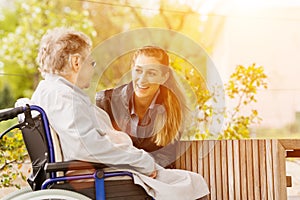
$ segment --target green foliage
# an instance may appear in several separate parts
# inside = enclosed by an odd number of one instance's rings
[[[188,102],[187,102],[190,109],[200,111],[201,113],[201,117],[197,116],[197,117],[192,116],[193,119],[187,120],[189,124],[187,129],[184,134],[183,139],[191,139],[189,138],[202,139],[208,137],[209,133],[209,125],[208,120],[212,117],[213,111],[212,106],[208,105],[209,100],[212,99],[212,95],[206,86],[205,78],[199,71],[195,69],[195,67],[190,64],[177,56],[171,55],[172,61],[171,65],[175,72],[182,75],[182,77],[188,86],[190,88],[185,90],[185,94],[187,98]],[[202,66],[206,66],[206,61],[204,58]],[[195,100],[194,102],[191,100]]]
[[[25,1],[21,0],[14,0],[14,10],[6,13],[14,12],[17,22],[12,24],[11,32],[8,30],[4,31],[4,36],[1,40],[0,45],[1,43],[0,54],[1,62],[4,64],[3,71],[5,75],[1,77],[1,81],[9,83],[14,93],[13,95],[15,99],[22,97],[30,97],[40,78],[40,75],[37,69],[36,59],[39,42],[42,36],[49,29],[60,26],[71,26],[86,33],[91,36],[95,36],[96,34],[93,27],[93,23],[89,19],[89,12],[86,11],[80,12],[73,10],[69,7],[65,6],[59,4],[59,1],[51,1],[29,0]],[[8,14],[3,23],[8,23],[12,16]]]
[[[261,88],[267,88],[267,84],[265,80],[268,77],[264,74],[264,70],[262,66],[258,67],[254,64],[248,67],[247,67],[247,68],[241,65],[237,66],[234,73],[230,76],[230,80],[226,86],[227,95],[232,99],[237,98],[239,99],[238,106],[235,108],[239,108],[241,103],[242,104],[247,105],[252,102],[256,102],[255,95],[257,94],[257,90]],[[238,110],[235,111],[238,112]]]
[[[3,187],[7,187],[14,186],[18,188],[20,187],[20,185],[13,182],[17,177],[21,177],[24,181],[26,178],[21,171],[20,173],[19,169],[22,167],[22,164],[27,155],[27,151],[24,144],[21,132],[17,130],[14,130],[3,137],[0,141],[0,178],[0,188]]]
[[[0,38],[2,38],[10,32],[14,31],[14,30],[17,25],[17,20],[18,20],[16,15],[15,12],[9,9],[0,8],[0,34]],[[5,20],[1,20],[3,18],[5,18]]]
[[[195,69],[195,67],[185,60],[175,55],[171,54],[170,59],[171,57],[171,64],[170,64],[174,70],[179,75],[181,75],[181,77],[186,83],[190,88],[192,90],[193,94],[188,94],[187,98],[190,99],[192,98],[192,95],[196,94],[197,96],[197,102],[195,102],[196,105],[203,106],[203,103],[207,101],[210,97],[208,95],[208,91],[205,84],[205,77],[200,72]],[[201,68],[206,68],[206,61],[207,60],[203,60],[202,65],[205,66]]]
[[[249,128],[251,124],[259,123],[261,120],[256,109],[250,108],[255,102],[257,102],[256,96],[259,89],[267,89],[267,83],[266,81],[267,77],[262,66],[257,66],[254,64],[247,67],[240,65],[237,66],[235,70],[231,75],[229,81],[225,85],[225,95],[229,100],[226,104],[232,104],[232,106],[228,106],[221,110],[216,109],[212,106],[211,101],[216,101],[215,97],[216,93],[214,92],[208,92],[208,90],[199,91],[197,98],[203,98],[203,100],[199,102],[199,110],[202,115],[198,119],[198,124],[196,124],[188,137],[198,139],[207,139],[212,137],[216,139],[209,131],[209,128],[212,116],[216,114],[220,114],[224,117],[224,121],[219,121],[219,123],[224,123],[222,129],[217,136],[218,139],[235,139],[250,138],[250,132]]]
[[[226,111],[226,117],[228,121],[223,132],[219,137],[219,139],[234,139],[249,138],[250,136],[249,126],[254,123],[258,123],[262,120],[258,115],[258,111],[255,109],[251,109],[250,113],[246,115],[241,113],[245,108],[253,103],[257,102],[256,95],[259,89],[267,89],[267,83],[266,81],[267,77],[262,66],[257,66],[253,63],[251,66],[245,67],[241,65],[237,66],[234,73],[230,76],[230,80],[226,85],[226,93],[229,98],[236,101],[236,103],[232,111]]]
[[[2,89],[1,91],[0,89],[0,109],[8,108],[9,107],[13,107],[14,101],[12,93],[10,88],[6,83]]]

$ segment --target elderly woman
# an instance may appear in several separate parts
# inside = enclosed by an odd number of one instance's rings
[[[147,193],[157,199],[195,199],[203,196],[208,193],[208,189],[202,177],[198,174],[180,170],[169,171],[161,167],[155,163],[153,158],[146,152],[133,146],[129,136],[125,133],[114,129],[107,113],[92,103],[89,98],[82,89],[89,87],[92,75],[94,71],[95,63],[90,56],[91,42],[89,38],[83,33],[69,29],[63,28],[57,28],[47,32],[41,40],[38,57],[39,69],[44,78],[37,87],[32,97],[32,101],[36,104],[44,108],[47,114],[52,128],[58,133],[64,157],[64,160],[80,160],[114,165],[123,164],[130,166],[130,170],[134,173],[134,182],[143,186]]]
[[[104,111],[96,107],[90,102],[89,98],[81,89],[89,87],[95,64],[90,56],[91,42],[87,36],[80,32],[62,28],[57,28],[47,33],[41,40],[39,52],[37,60],[40,66],[39,70],[44,78],[37,87],[32,97],[32,101],[43,108],[47,114],[51,125],[58,134],[61,142],[64,160],[83,160],[97,162],[101,162],[107,164],[129,164],[134,169],[141,173],[148,175],[155,174],[155,164],[152,158],[146,153],[133,147],[126,136],[121,132],[117,132],[112,128],[110,120]]]

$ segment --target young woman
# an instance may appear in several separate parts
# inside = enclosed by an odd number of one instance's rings
[[[162,49],[155,46],[145,46],[134,53],[132,61],[132,81],[129,83],[116,88],[98,92],[96,96],[96,104],[108,113],[116,129],[126,132],[132,139],[134,146],[151,153],[154,157],[157,163],[165,167],[172,168],[175,160],[175,151],[176,141],[180,138],[180,134],[183,128],[183,121],[187,112],[186,100],[175,78],[172,70],[169,66],[169,55]]]

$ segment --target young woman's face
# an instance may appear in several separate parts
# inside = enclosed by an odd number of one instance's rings
[[[143,55],[139,55],[135,60],[135,64],[132,68],[132,78],[134,91],[137,98],[149,98],[149,100],[152,100],[152,98],[155,94],[159,88],[160,85],[164,83],[167,79],[169,75],[168,72],[164,73],[165,70],[167,66],[163,66],[155,57],[148,57]]]

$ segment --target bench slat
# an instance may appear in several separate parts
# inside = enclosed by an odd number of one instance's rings
[[[265,141],[261,140],[258,141],[259,161],[260,179],[260,187],[261,199],[267,199],[267,183],[266,160],[266,146]]]
[[[221,169],[222,175],[222,186],[223,200],[227,200],[228,198],[228,182],[227,165],[227,144],[225,140],[222,140],[221,143],[221,155],[222,153],[221,160]]]
[[[221,162],[221,142],[219,141],[217,141],[215,145],[215,163],[216,183],[216,194],[217,200],[219,199],[223,199],[222,190],[222,178],[219,177],[222,177],[222,173],[221,171],[222,167]]]
[[[240,147],[239,142],[238,140],[234,140],[233,143],[233,150],[234,170],[234,181],[235,187],[234,185],[235,193],[235,198],[237,199],[241,199],[240,180],[240,153],[239,149]]]
[[[229,140],[227,142],[227,162],[228,178],[228,183],[229,199],[235,199],[234,188],[234,175],[233,158],[233,149],[232,142],[233,141]]]
[[[241,194],[242,198],[240,199],[247,199],[248,196],[247,191],[247,180],[246,163],[246,145],[245,140],[241,140],[240,143],[240,157],[241,163],[240,167],[241,181]]]
[[[216,196],[216,178],[218,177],[215,177],[215,146],[214,148],[215,143],[214,141],[210,141],[208,142],[209,154],[209,176],[210,182],[211,200],[217,199]]]
[[[266,162],[267,186],[267,191],[268,199],[274,199],[273,179],[273,164],[272,153],[272,149],[271,140],[267,139],[269,140],[266,140]]]
[[[261,199],[260,190],[261,185],[260,184],[260,177],[261,175],[259,165],[260,167],[259,156],[259,151],[258,144],[258,140],[252,140],[253,159],[253,175],[254,199]]]
[[[203,159],[203,171],[204,175],[203,176],[207,182],[207,183],[210,188],[210,178],[209,173],[210,175],[209,170],[209,148],[208,141],[206,142],[204,142],[203,145],[204,158]]]

